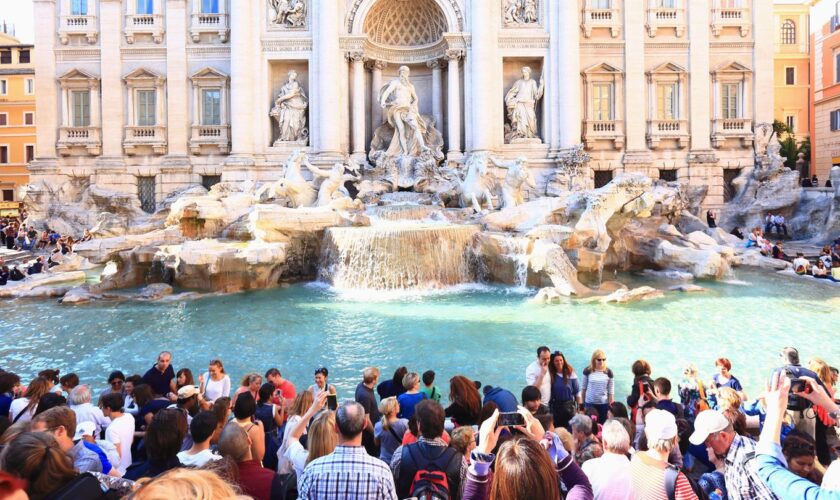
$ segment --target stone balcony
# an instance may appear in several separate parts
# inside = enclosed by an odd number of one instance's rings
[[[660,146],[660,142],[664,140],[671,140],[676,141],[679,148],[683,149],[688,146],[690,137],[687,120],[657,120],[648,120],[647,142],[650,149],[656,149]]]
[[[620,10],[615,8],[605,9],[590,8],[586,7],[583,13],[583,21],[581,27],[586,38],[591,37],[593,29],[600,28],[608,28],[612,37],[617,38],[620,34],[623,21]]]
[[[752,16],[749,8],[740,7],[738,8],[715,8],[713,13],[711,26],[712,30],[712,34],[716,37],[720,36],[725,28],[739,28],[741,37],[745,37],[749,35],[752,23]]]
[[[723,146],[727,140],[742,140],[744,147],[748,147],[752,145],[754,136],[751,119],[737,118],[735,119],[719,119],[713,120],[712,127],[712,143],[715,148],[719,148]]]
[[[592,149],[600,141],[612,141],[614,149],[618,150],[622,149],[625,141],[624,126],[624,122],[620,120],[608,120],[604,121],[598,120],[584,120],[584,141],[586,149]]]
[[[212,34],[217,35],[222,43],[227,42],[229,34],[229,23],[227,14],[217,13],[197,13],[192,15],[191,19],[190,34],[193,43],[199,43],[202,34]]]
[[[674,29],[677,37],[682,37],[686,30],[686,21],[685,10],[680,8],[649,8],[646,26],[649,37],[656,37],[657,33],[659,29]]]
[[[166,127],[162,126],[127,126],[125,129],[125,137],[123,144],[125,154],[130,155],[136,154],[141,148],[150,148],[156,154],[165,154],[167,145],[166,134]]]
[[[58,153],[63,156],[67,156],[71,154],[72,150],[78,148],[84,148],[89,155],[98,156],[101,152],[101,129],[98,127],[59,127],[59,138],[56,147]]]
[[[194,125],[191,129],[191,136],[189,142],[191,153],[197,155],[201,154],[203,146],[210,148],[214,147],[218,149],[219,153],[226,154],[230,151],[230,125]]]
[[[151,37],[155,43],[161,43],[163,39],[164,29],[164,22],[163,15],[159,14],[134,14],[126,16],[125,36],[127,44],[134,44],[137,35],[146,35]]]
[[[86,38],[88,43],[92,44],[96,43],[98,35],[97,16],[89,15],[66,15],[60,17],[60,24],[58,32],[60,43],[66,46],[69,42],[71,37],[77,36]]]

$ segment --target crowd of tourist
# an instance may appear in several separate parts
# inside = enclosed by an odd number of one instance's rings
[[[56,231],[49,229],[40,232],[33,226],[21,222],[25,217],[25,212],[18,218],[6,217],[0,219],[0,248],[32,252],[34,257],[24,264],[8,266],[0,257],[0,286],[6,285],[10,281],[20,281],[31,275],[39,274],[52,267],[59,265],[64,255],[72,253],[76,241],[71,235],[61,235]],[[87,229],[79,241],[86,241],[93,238]]]
[[[44,369],[24,387],[18,374],[0,371],[0,496],[61,499],[127,498],[386,499],[406,498],[499,499],[840,499],[840,466],[837,428],[840,412],[834,394],[839,372],[817,357],[802,367],[796,348],[785,348],[764,392],[748,396],[728,358],[716,359],[714,375],[705,381],[695,366],[687,365],[681,377],[673,380],[656,373],[648,362],[638,359],[629,370],[613,371],[603,350],[594,351],[587,366],[574,369],[563,353],[541,345],[524,373],[524,386],[513,391],[456,375],[441,390],[433,370],[418,373],[401,366],[385,381],[376,367],[364,368],[352,399],[339,398],[326,366],[313,371],[314,384],[301,391],[276,368],[244,375],[236,387],[220,359],[213,359],[197,378],[189,368],[173,369],[171,353],[163,351],[146,373],[127,376],[117,369],[107,376],[108,387],[98,392],[74,374]],[[616,400],[616,387],[627,383],[632,376],[626,401]]]

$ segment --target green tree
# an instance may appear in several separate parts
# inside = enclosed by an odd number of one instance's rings
[[[778,120],[774,120],[773,127],[774,131],[781,142],[781,138],[786,135],[793,135],[794,131],[785,123]]]
[[[798,143],[794,135],[790,134],[785,139],[780,141],[781,148],[780,155],[786,158],[785,165],[786,166],[791,169],[795,169],[799,153],[802,153],[807,162],[810,156],[810,140],[807,138]]]

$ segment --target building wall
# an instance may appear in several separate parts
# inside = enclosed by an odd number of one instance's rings
[[[791,4],[774,4],[775,48],[774,62],[775,102],[774,119],[788,124],[789,116],[793,118],[795,135],[799,141],[810,136],[811,120],[811,72],[810,47],[809,6],[804,1],[801,5]],[[789,39],[784,39],[783,26],[788,21],[792,22],[795,29],[795,38],[791,44]],[[794,84],[788,84],[787,73],[788,68],[794,69]]]
[[[307,150],[315,163],[329,163],[349,154],[364,162],[378,120],[374,81],[387,83],[401,64],[409,64],[424,113],[437,114],[449,161],[460,162],[473,151],[488,151],[508,159],[524,154],[542,179],[552,174],[560,152],[583,141],[593,159],[585,175],[591,185],[598,171],[639,171],[656,178],[662,170],[675,171],[680,181],[709,187],[708,206],[724,202],[723,171],[753,165],[753,126],[773,119],[773,17],[764,0],[745,0],[743,7],[723,10],[721,0],[676,0],[673,8],[655,10],[640,0],[613,0],[610,9],[594,10],[592,0],[536,0],[537,22],[511,25],[504,20],[504,0],[418,0],[405,9],[405,17],[435,10],[447,33],[436,45],[420,49],[371,43],[372,29],[412,34],[425,19],[405,23],[400,14],[371,28],[364,25],[368,15],[392,0],[305,0],[307,11],[304,27],[287,28],[273,24],[274,12],[264,0],[223,1],[222,30],[195,33],[198,0],[155,2],[154,15],[143,25],[154,29],[134,34],[137,19],[130,10],[135,2],[91,0],[84,21],[69,13],[69,0],[38,0],[36,18],[56,20],[36,26],[39,71],[52,76],[39,81],[39,129],[39,159],[32,168],[37,179],[61,184],[69,176],[86,177],[104,187],[137,193],[137,176],[155,176],[158,202],[172,191],[200,182],[203,175],[222,175],[224,180],[261,182],[278,178],[288,153],[300,145],[273,144],[275,130],[268,112],[289,68],[297,70],[309,98]],[[545,78],[547,92],[538,106],[540,144],[504,142],[504,95],[524,65],[532,66],[534,78]],[[228,90],[226,136],[217,143],[195,148],[192,139],[195,110],[191,77],[206,68],[225,76]],[[162,126],[146,132],[154,139],[131,145],[133,113],[127,88],[138,74],[162,85]],[[98,110],[86,132],[67,125],[67,88],[88,84]],[[679,82],[679,116],[665,124],[656,118],[655,82],[672,78]],[[613,117],[600,124],[592,123],[590,82],[607,78],[614,82]],[[721,79],[741,82],[737,117],[725,121],[721,115]]]
[[[34,80],[34,65],[30,63],[21,63],[19,56],[21,50],[30,52],[30,61],[35,57],[32,45],[24,45],[10,36],[0,33],[0,51],[10,51],[12,62],[5,64],[0,63],[0,80],[6,80],[7,93],[0,96],[0,114],[6,114],[6,126],[0,126],[0,146],[8,147],[7,163],[0,163],[0,200],[17,201],[19,188],[29,182],[29,176],[27,167],[26,146],[34,148],[35,142],[35,97],[34,93],[27,94],[25,85],[28,80]],[[33,123],[26,126],[24,119],[25,113],[32,113]]]
[[[814,123],[812,133],[812,162],[811,173],[818,176],[821,185],[828,177],[832,165],[840,165],[840,130],[832,131],[830,116],[833,111],[840,110],[840,82],[836,79],[838,67],[835,55],[840,51],[840,29],[832,30],[832,16],[836,15],[836,0],[826,0],[814,5],[811,10],[814,78],[813,83]]]

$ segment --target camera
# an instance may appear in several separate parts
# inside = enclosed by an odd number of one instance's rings
[[[500,412],[498,418],[497,427],[516,426],[525,426],[525,419],[520,413],[516,412]]]
[[[804,392],[809,391],[810,388],[807,381],[799,377],[798,374],[788,368],[787,367],[784,371],[786,377],[790,379],[791,387],[788,402],[787,409],[793,411],[804,411],[812,406],[811,402],[804,398],[799,397],[794,393]]]

